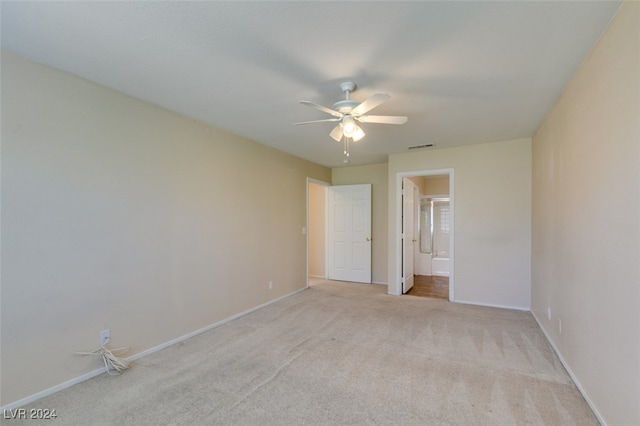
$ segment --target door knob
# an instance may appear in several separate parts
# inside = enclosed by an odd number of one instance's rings
[[[366,237],[366,241],[370,241],[373,239],[370,237]]]

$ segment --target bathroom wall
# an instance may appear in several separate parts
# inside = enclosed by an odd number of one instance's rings
[[[448,176],[424,176],[422,179],[423,195],[429,195],[434,196],[449,195],[449,180]]]

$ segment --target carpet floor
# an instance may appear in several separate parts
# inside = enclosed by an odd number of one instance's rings
[[[321,282],[305,290],[217,328],[143,358],[122,376],[98,376],[38,401],[24,408],[55,408],[58,417],[45,424],[82,425],[197,425],[220,424],[255,425],[598,425],[598,421],[571,380],[530,313],[518,311],[450,303],[446,301],[407,296],[388,296],[384,286],[331,282]],[[37,420],[2,420],[6,425],[44,424]]]

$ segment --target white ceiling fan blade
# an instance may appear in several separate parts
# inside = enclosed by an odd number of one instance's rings
[[[332,118],[328,119],[325,119],[308,121],[300,122],[293,123],[293,125],[298,125],[314,123],[323,122],[333,122],[340,121],[340,118]]]
[[[300,101],[301,104],[312,107],[319,110],[339,118],[340,118],[344,115],[339,112],[315,103],[308,101]]]
[[[369,115],[363,116],[355,117],[359,122],[368,123],[394,124],[398,124],[398,125],[406,123],[409,119],[405,116],[385,116]]]
[[[350,113],[355,116],[361,115],[378,106],[386,101],[390,99],[390,95],[381,93],[377,93],[370,97],[365,100],[357,106]]]
[[[330,133],[330,137],[339,142],[342,138],[343,134],[343,129],[341,125],[337,125]]]

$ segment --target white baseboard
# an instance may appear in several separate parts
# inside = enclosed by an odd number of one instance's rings
[[[84,381],[88,380],[106,372],[106,368],[101,368],[87,373],[37,393],[4,406],[0,408],[3,413],[16,409],[65,389]]]
[[[479,306],[492,307],[497,308],[514,310],[525,311],[529,312],[531,308],[527,307],[510,306],[506,305],[492,304],[485,303],[472,301],[465,301],[456,299],[451,302],[455,303],[466,304]]]
[[[154,347],[127,358],[130,361],[134,361],[148,355],[186,340],[190,338],[203,333],[246,315],[269,305],[286,298],[305,290],[307,289],[303,288],[293,292],[272,300],[260,305],[227,318],[215,323],[209,325],[177,338]]]
[[[314,278],[323,280],[328,281],[335,281],[323,276],[309,275],[309,278]],[[371,284],[388,286],[388,284],[389,283],[385,282],[372,281]],[[341,281],[339,280],[335,280],[339,282]]]
[[[560,352],[552,340],[543,326],[537,315],[532,311],[530,312],[534,318],[554,351],[567,372],[578,389],[595,415],[602,426],[607,426],[607,424],[593,402],[588,395],[582,386],[577,378],[572,371],[569,365],[565,360]]]
[[[281,300],[292,296],[308,288],[303,288],[267,302],[197,330],[172,340],[125,358],[129,361],[134,361],[141,358],[205,332],[213,329]],[[95,377],[106,372],[106,368],[100,368],[64,382],[19,400],[0,407],[0,411],[5,412],[10,410],[14,410],[77,384]]]

